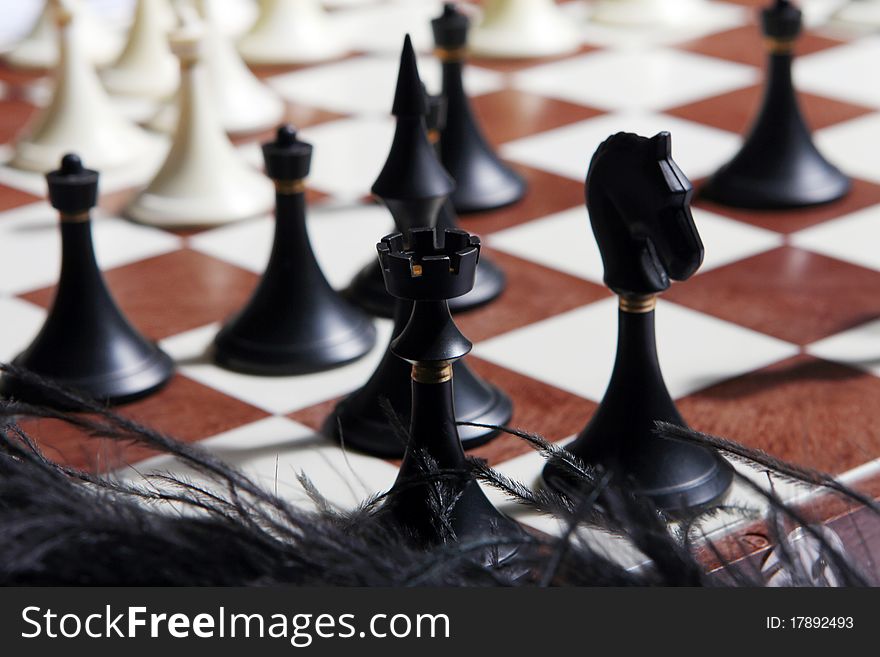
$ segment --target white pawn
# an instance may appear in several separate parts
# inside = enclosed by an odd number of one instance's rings
[[[345,46],[338,32],[334,30],[319,0],[261,0],[259,16],[251,29],[238,43],[239,52],[249,64],[261,65],[306,63],[330,59],[344,54]]]
[[[481,22],[473,29],[469,39],[469,45],[474,54],[498,58],[532,58],[562,55],[575,51],[579,46],[579,37],[574,21],[563,13],[553,0],[487,0]]]
[[[679,26],[699,21],[699,17],[706,11],[706,0],[597,0],[590,18],[594,22],[612,25],[643,27],[650,26],[667,27]]]
[[[2,56],[5,62],[14,67],[28,69],[50,69],[55,67],[60,60],[56,22],[54,17],[53,0],[46,0],[43,10],[30,33],[10,51]],[[122,37],[103,25],[83,0],[71,0],[68,11],[76,15],[76,29],[82,33],[85,52],[95,65],[102,66],[110,63],[118,57],[123,44]]]
[[[107,171],[155,157],[161,145],[158,140],[122,117],[116,111],[101,84],[92,64],[84,52],[84,33],[76,28],[75,23],[81,17],[70,12],[71,0],[52,0],[56,16],[60,56],[52,98],[49,104],[36,119],[29,133],[17,143],[11,166],[18,168],[43,172],[53,169],[64,154],[74,152],[96,169]]]
[[[238,134],[257,132],[274,127],[281,121],[285,110],[284,104],[280,97],[253,74],[241,58],[231,40],[218,25],[217,18],[220,8],[225,6],[226,0],[199,0],[197,5],[204,20],[206,29],[203,60],[208,72],[208,78],[222,126],[227,133]],[[164,106],[148,124],[151,128],[170,133],[176,128],[180,93]]]
[[[123,53],[113,66],[101,72],[101,78],[107,90],[116,95],[143,98],[159,101],[173,94],[179,82],[179,65],[168,44],[167,34],[169,27],[167,21],[168,13],[172,11],[168,0],[138,0],[133,24]]]
[[[269,179],[245,163],[224,132],[215,108],[207,77],[207,69],[202,60],[202,51],[205,38],[204,26],[192,7],[184,6],[181,10],[182,26],[172,34],[171,45],[181,64],[180,113],[171,149],[160,170],[146,188],[127,206],[127,215],[142,223],[163,226],[217,225],[267,213],[274,205],[274,187]]]

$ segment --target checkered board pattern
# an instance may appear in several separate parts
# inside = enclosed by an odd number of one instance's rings
[[[489,138],[529,183],[529,195],[515,206],[464,218],[462,227],[482,236],[485,252],[506,270],[510,286],[492,305],[457,317],[461,329],[476,344],[469,361],[475,370],[504,389],[515,403],[512,425],[563,442],[583,427],[600,401],[612,367],[616,336],[616,301],[602,284],[602,267],[582,201],[586,165],[599,142],[615,131],[672,132],[674,157],[696,184],[735,153],[761,94],[763,50],[755,23],[756,2],[717,2],[696,26],[683,31],[610,29],[587,22],[587,4],[578,0],[560,5],[582,26],[583,46],[572,56],[542,61],[473,61],[465,79],[474,107]],[[696,200],[693,213],[707,250],[700,273],[665,293],[657,308],[658,351],[669,388],[690,426],[751,445],[788,460],[834,473],[880,494],[880,248],[880,86],[876,78],[880,36],[826,25],[809,29],[800,42],[795,74],[806,116],[824,153],[855,179],[852,193],[840,202],[812,209],[772,213],[734,210]],[[221,322],[245,302],[267,260],[273,228],[270,216],[212,229],[176,232],[138,225],[122,217],[121,210],[150,172],[132,171],[102,178],[102,198],[94,225],[98,258],[114,295],[131,320],[178,361],[178,373],[163,392],[119,410],[187,441],[199,441],[292,499],[306,501],[294,474],[304,471],[331,500],[350,506],[393,483],[397,464],[344,450],[315,431],[337,400],[366,381],[387,343],[391,322],[377,319],[377,347],[360,362],[329,372],[299,377],[263,378],[227,372],[212,364],[206,352]],[[340,60],[308,67],[257,71],[288,101],[289,117],[316,149],[309,183],[309,229],[318,258],[332,284],[341,289],[375,253],[375,241],[392,228],[389,214],[366,197],[389,149],[394,126],[389,111],[402,35],[410,31],[420,52],[420,72],[431,90],[439,88],[439,64],[431,55],[429,19],[439,13],[439,2],[418,0],[334,2],[333,21],[353,35],[353,51]],[[0,359],[9,360],[33,338],[51,301],[60,262],[56,216],[46,202],[43,178],[3,167],[0,177]],[[144,451],[86,440],[64,425],[24,420],[51,455],[80,466],[104,470],[150,457]],[[10,144],[47,96],[50,80],[8,69],[0,70],[0,155],[10,156]],[[534,484],[543,462],[517,438],[503,436],[473,452],[507,474]],[[244,157],[260,166],[258,144],[267,134],[237,141]],[[552,523],[504,506],[525,521],[552,531]],[[156,457],[136,470],[178,467]],[[809,18],[829,3],[807,2]]]

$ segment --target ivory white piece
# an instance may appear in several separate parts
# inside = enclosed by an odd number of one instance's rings
[[[838,11],[833,14],[832,20],[862,26],[880,27],[880,0],[852,0],[841,7]]]
[[[155,11],[157,15],[157,19],[161,27],[166,38],[178,25],[178,20],[177,13],[175,9],[175,3],[181,0],[162,0],[156,4],[158,5]]]
[[[205,41],[205,26],[194,11],[181,12],[183,26],[172,34],[171,46],[181,63],[180,114],[172,145],[165,161],[153,180],[127,207],[127,215],[143,223],[161,226],[217,225],[267,213],[274,205],[274,186],[268,178],[246,164],[227,137],[220,123],[209,85],[207,68],[202,60]]]
[[[113,66],[102,71],[101,78],[106,89],[112,94],[161,100],[173,94],[179,83],[179,65],[170,48],[167,35],[167,11],[171,10],[169,0],[138,0],[133,24],[123,53]]]
[[[326,14],[319,0],[261,0],[259,16],[251,29],[238,43],[239,52],[249,64],[295,64],[327,60],[344,54],[346,47],[340,34]]]
[[[225,5],[226,0],[200,0],[197,4],[204,20],[206,29],[203,60],[208,72],[208,79],[222,126],[227,133],[240,134],[260,131],[275,127],[282,119],[285,109],[283,101],[275,92],[256,77],[242,60],[229,36],[225,34],[217,23],[218,8]],[[180,93],[164,105],[148,124],[150,128],[170,133],[174,131],[179,113]]]
[[[80,16],[69,12],[70,0],[52,0],[57,8],[57,33],[60,43],[60,62],[56,72],[56,79],[51,101],[36,118],[28,134],[16,144],[11,166],[18,168],[43,172],[56,168],[62,156],[69,152],[76,152],[89,167],[104,171],[122,167],[141,158],[155,157],[160,144],[156,137],[150,135],[118,114],[100,82],[92,64],[84,52],[84,33],[74,26]]]
[[[217,3],[211,17],[222,33],[237,39],[247,32],[254,25],[259,13],[256,0],[223,0]]]
[[[54,17],[53,0],[46,0],[43,10],[30,33],[9,52],[3,55],[3,59],[11,66],[27,69],[50,69],[58,65],[60,59],[56,21]],[[84,49],[91,62],[99,66],[107,65],[115,60],[119,55],[124,42],[123,37],[104,25],[83,0],[71,0],[68,10],[76,15],[75,26],[83,35]]]
[[[590,19],[595,22],[623,26],[681,26],[693,22],[698,22],[700,16],[704,14],[707,8],[705,0],[598,0],[595,4]]]
[[[469,47],[475,55],[498,58],[531,58],[561,55],[575,51],[579,45],[579,36],[575,21],[564,14],[553,0],[487,0],[482,19],[474,28],[469,37]]]

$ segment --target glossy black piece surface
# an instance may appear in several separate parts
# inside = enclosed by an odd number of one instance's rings
[[[477,269],[475,283],[471,291],[464,295],[449,300],[449,307],[453,313],[466,311],[488,304],[502,294],[506,286],[506,275],[489,257],[481,256]],[[395,300],[387,293],[381,270],[377,261],[372,261],[358,273],[348,292],[354,295],[361,306],[370,313],[382,317],[394,317]],[[446,111],[445,98],[441,95],[429,95],[424,91],[428,110],[426,125],[429,141],[436,135],[445,123]],[[447,198],[443,203],[437,216],[436,226],[441,229],[459,230],[459,221],[451,201]]]
[[[661,132],[650,139],[629,133],[617,133],[600,144],[590,163],[586,183],[586,202],[593,232],[599,246],[604,268],[604,283],[618,295],[637,295],[654,294],[668,289],[672,280],[685,280],[696,272],[703,260],[704,248],[689,209],[694,187],[671,157],[671,138],[669,132]]]
[[[728,206],[762,209],[792,208],[831,202],[845,195],[850,189],[850,180],[823,157],[814,144],[808,127],[801,113],[792,80],[792,48],[783,44],[796,38],[801,29],[801,11],[787,1],[780,1],[762,12],[762,26],[766,37],[780,45],[768,55],[767,77],[763,101],[758,115],[737,155],[710,177],[701,190],[701,196]]]
[[[463,86],[463,55],[442,56],[442,92],[447,102],[446,123],[440,132],[439,149],[441,162],[456,182],[456,188],[450,197],[456,212],[469,213],[492,209],[511,204],[522,198],[526,191],[525,181],[497,156],[485,138],[475,118]],[[431,22],[436,48],[449,53],[461,52],[466,44],[468,18],[450,2],[444,6],[443,14]]]
[[[473,288],[466,295],[449,299],[449,307],[453,313],[466,311],[488,304],[500,296],[506,288],[506,276],[502,269],[490,258],[481,253]],[[439,135],[445,125],[447,113],[445,96],[440,94],[436,96],[429,96],[429,113],[427,119],[428,134],[434,134],[438,136],[435,146],[439,141]],[[455,230],[460,228],[457,214],[451,200],[447,198],[438,213],[437,228]]]
[[[449,303],[450,310],[454,313],[463,312],[489,304],[500,296],[505,290],[507,283],[506,273],[489,256],[481,255],[473,288],[465,295],[451,299]],[[452,203],[447,199],[438,212],[437,229],[459,229],[459,222]]]
[[[406,447],[390,429],[389,421],[379,401],[386,400],[405,426],[409,423],[411,401],[410,368],[407,363],[394,355],[389,348],[366,384],[339,402],[325,421],[322,430],[325,435],[332,436],[348,447],[386,458],[401,458]],[[467,360],[459,360],[453,366],[456,384],[454,390],[457,421],[499,426],[507,424],[512,416],[512,406],[510,400],[501,390],[478,377],[467,365]],[[497,435],[498,431],[462,425],[459,429],[459,436],[466,450],[486,443]],[[412,313],[412,303],[406,300],[398,302],[392,334],[392,341],[402,333]]]
[[[101,401],[121,403],[143,397],[161,388],[173,374],[175,368],[170,358],[154,344],[142,336],[126,319],[110,295],[95,258],[89,213],[97,199],[98,173],[84,168],[79,158],[71,154],[64,156],[60,169],[47,174],[50,202],[61,214],[62,264],[57,290],[44,325],[30,346],[13,360],[15,365]],[[0,391],[3,395],[31,402],[62,406],[67,405],[42,390],[38,391],[13,376],[4,375],[0,383]]]
[[[397,130],[387,162],[373,189],[389,209],[399,230],[435,227],[437,214],[454,184],[435,157],[428,139],[423,115],[397,115]],[[323,425],[323,432],[338,439],[347,446],[383,457],[402,457],[405,447],[392,432],[380,401],[387,401],[396,414],[408,422],[411,403],[408,365],[392,354],[390,347],[366,384],[339,402]],[[455,405],[459,420],[494,425],[506,424],[512,413],[510,401],[503,392],[481,380],[461,361],[454,365],[456,373]],[[378,265],[363,270],[346,292],[361,305],[367,307],[371,299],[390,299]],[[415,55],[408,37],[402,53],[401,76],[415,78],[397,85],[400,93],[418,93],[423,103],[395,102],[395,108],[424,108],[426,104],[415,63]],[[466,448],[481,445],[497,435],[495,430],[463,426],[459,436]],[[412,312],[412,303],[402,298],[394,304],[394,324],[392,340],[402,332]],[[424,166],[430,180],[408,175],[416,166]],[[398,171],[401,175],[389,175],[388,170]],[[419,163],[411,167],[409,159]]]
[[[408,34],[401,55],[398,80],[392,113],[396,116],[396,130],[387,159],[371,190],[390,210],[397,230],[404,231],[416,227],[430,227],[436,224],[438,210],[454,187],[454,182],[439,162],[429,141],[425,119],[428,109],[428,101],[419,77],[415,54]],[[394,315],[395,300],[387,293],[378,263],[374,259],[355,276],[345,293],[346,297],[372,314],[387,317]]]
[[[294,375],[327,370],[355,360],[368,352],[375,343],[375,329],[369,317],[334,291],[325,278],[315,258],[306,228],[306,205],[304,191],[284,190],[284,186],[300,181],[308,174],[312,149],[311,145],[299,140],[290,125],[278,129],[276,140],[263,146],[267,172],[279,185],[276,201],[274,242],[267,268],[247,304],[220,331],[215,339],[214,358],[219,365],[233,370],[262,375]]]
[[[654,312],[634,313],[620,311],[617,354],[611,379],[599,407],[586,427],[567,448],[587,463],[597,463],[620,474],[640,494],[649,496],[661,509],[674,516],[704,509],[719,501],[726,493],[732,481],[732,469],[724,459],[704,448],[660,437],[655,434],[655,422],[662,421],[681,426],[686,426],[668,392],[660,369],[655,342]],[[571,494],[576,484],[551,462],[545,467],[543,476],[546,483],[560,492]]]
[[[448,308],[447,300],[465,294],[473,284],[479,255],[479,240],[462,231],[419,230],[385,237],[378,246],[385,281],[390,294],[413,303],[412,313],[402,332],[392,343],[393,354],[413,365],[410,442],[387,506],[399,525],[408,529],[420,541],[430,544],[447,538],[432,520],[431,506],[437,498],[430,488],[445,489],[445,499],[451,500],[450,525],[456,539],[465,540],[520,531],[516,524],[494,508],[469,472],[457,430],[454,403],[454,378],[434,382],[418,381],[415,372],[421,367],[435,367],[454,362],[469,352],[472,346],[456,327]],[[443,481],[426,482],[424,454],[433,459]],[[488,557],[501,561],[512,553],[508,551]]]
[[[617,355],[610,383],[592,420],[567,449],[588,463],[599,464],[613,471],[617,480],[652,498],[669,515],[687,514],[715,503],[725,494],[733,478],[729,464],[712,450],[659,437],[654,433],[655,421],[684,424],[666,388],[658,362],[655,341],[653,296],[669,287],[671,280],[684,280],[696,272],[703,259],[703,247],[689,208],[693,186],[671,157],[671,140],[668,133],[661,133],[650,139],[627,133],[617,133],[601,144],[591,160],[586,182],[586,201],[592,226],[605,267],[605,283],[627,302],[619,314]],[[555,462],[546,465],[543,478],[548,485],[562,493],[575,494],[577,483],[569,480]]]

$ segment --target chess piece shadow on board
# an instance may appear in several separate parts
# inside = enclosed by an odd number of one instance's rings
[[[636,493],[652,498],[661,510],[672,516],[701,510],[718,502],[726,493],[732,481],[732,469],[726,460],[704,447],[660,437],[654,430],[658,421],[680,426],[685,424],[668,392],[660,368],[656,348],[654,314],[657,295],[670,287],[671,280],[683,281],[693,275],[702,263],[703,246],[688,206],[694,189],[672,158],[670,133],[660,133],[651,139],[628,133],[617,133],[601,144],[591,160],[586,181],[586,201],[591,224],[605,268],[604,281],[619,297],[617,356],[609,385],[593,418],[567,449],[588,464],[599,464],[635,488]],[[553,460],[544,467],[543,479],[553,489],[573,496],[580,493]]]
[[[432,544],[454,540],[469,540],[521,531],[515,523],[495,509],[479,486],[467,463],[456,424],[454,404],[454,363],[471,351],[472,344],[458,329],[449,311],[448,300],[465,294],[473,287],[480,250],[479,239],[463,231],[416,228],[405,233],[387,236],[377,245],[384,277],[389,293],[412,304],[412,312],[405,327],[390,344],[393,354],[411,365],[411,410],[408,446],[395,483],[384,509],[395,520],[395,525],[409,532],[421,543]],[[512,550],[500,555],[496,549],[482,558],[503,561],[512,556]],[[448,523],[436,523],[438,507],[446,507],[439,515],[448,517]],[[432,470],[429,462],[440,475],[426,480],[426,474]]]
[[[362,269],[353,280],[347,291],[350,298],[370,313],[382,317],[393,317],[397,301],[387,291],[379,263],[374,260]],[[449,300],[449,307],[453,313],[471,310],[492,302],[502,294],[506,286],[506,276],[499,266],[486,256],[481,256],[477,269],[474,287],[467,294]],[[442,94],[430,95],[424,90],[427,105],[426,124],[428,139],[436,151],[440,133],[446,121],[446,99]],[[439,211],[436,224],[438,228],[459,229],[459,220],[451,201],[447,197]]]
[[[171,359],[154,344],[145,339],[125,318],[109,293],[94,255],[90,210],[97,204],[98,172],[84,168],[79,156],[68,154],[62,160],[60,169],[47,174],[50,203],[59,211],[62,248],[61,272],[56,293],[44,325],[30,346],[14,359],[13,364],[52,381],[74,389],[92,398],[112,403],[122,403],[143,397],[161,388],[172,376],[174,369]],[[39,389],[24,383],[7,373],[0,380],[0,392],[3,396],[31,402],[53,404],[59,400],[43,397]]]
[[[802,28],[802,12],[787,0],[777,0],[772,6],[763,10],[761,16],[762,29],[768,49],[767,79],[761,108],[739,152],[708,179],[699,192],[702,197],[729,206],[760,209],[779,209],[800,207],[831,202],[844,196],[850,189],[850,180],[823,157],[814,144],[808,127],[801,113],[792,79],[793,50]]]
[[[432,228],[436,226],[437,214],[455,184],[439,162],[429,141],[426,128],[427,99],[418,73],[416,57],[408,35],[402,51],[399,78],[391,112],[397,119],[394,138],[385,164],[371,190],[388,208],[399,231],[404,232],[414,228]],[[406,446],[391,430],[390,420],[382,405],[384,400],[404,422],[408,422],[411,402],[408,367],[388,349],[374,372],[364,385],[339,402],[323,424],[322,432],[340,440],[343,444],[378,456],[401,458]],[[458,421],[488,425],[462,427],[459,433],[466,448],[482,444],[499,435],[496,426],[507,424],[512,415],[511,401],[501,390],[476,376],[462,359],[453,366],[456,371],[455,405]],[[407,299],[396,299],[392,339],[402,332],[412,312],[412,305]]]
[[[352,361],[365,355],[375,343],[375,329],[369,317],[343,299],[328,283],[313,253],[306,227],[305,179],[308,174],[313,150],[311,144],[299,140],[292,126],[284,125],[279,128],[275,140],[262,145],[267,174],[274,180],[276,189],[275,232],[271,254],[267,267],[256,289],[244,308],[225,325],[215,338],[215,360],[222,366],[248,373],[266,375],[287,375],[323,371]]]

